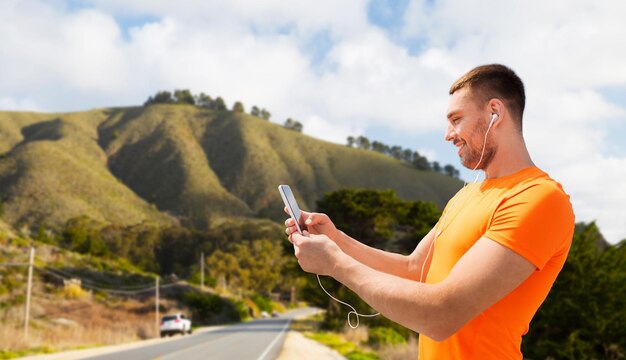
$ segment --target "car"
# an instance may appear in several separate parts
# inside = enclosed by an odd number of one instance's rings
[[[177,313],[179,314],[166,315],[161,319],[160,328],[160,337],[170,336],[176,334],[192,334],[192,326],[191,319],[187,318],[183,313]]]
[[[260,314],[261,318],[269,318],[269,314],[265,311],[262,311]]]
[[[271,317],[276,318],[280,316],[279,312],[277,310],[273,310],[271,314]]]

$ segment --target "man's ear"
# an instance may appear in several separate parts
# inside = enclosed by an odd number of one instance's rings
[[[493,98],[489,100],[488,105],[488,109],[492,115],[491,116],[491,120],[490,125],[494,125],[495,124],[500,120],[502,120],[504,115],[505,115],[506,109],[506,108],[504,104],[500,99],[496,98]]]

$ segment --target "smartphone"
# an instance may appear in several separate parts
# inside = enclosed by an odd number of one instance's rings
[[[302,230],[299,223],[301,215],[301,212],[290,188],[288,185],[279,185],[278,188],[284,203],[292,219],[294,219],[295,223],[298,233],[302,234]]]

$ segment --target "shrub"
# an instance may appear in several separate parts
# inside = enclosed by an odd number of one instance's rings
[[[272,305],[270,300],[258,294],[253,294],[252,299],[257,306],[261,311],[271,312],[272,310]]]
[[[368,344],[373,346],[390,345],[398,344],[402,343],[406,343],[406,339],[396,331],[392,328],[384,327],[376,327],[374,328],[370,328],[368,340]]]
[[[201,323],[210,323],[216,315],[218,315],[223,309],[223,301],[218,295],[204,294],[190,291],[185,294],[185,301],[192,310],[194,320]]]
[[[68,284],[64,287],[62,292],[64,297],[68,299],[81,299],[86,297],[90,295],[91,294],[87,291],[83,290],[80,285],[73,283],[69,284]]]

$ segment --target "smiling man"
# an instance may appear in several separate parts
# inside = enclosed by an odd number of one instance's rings
[[[366,246],[337,229],[327,215],[303,212],[302,219],[307,229],[303,236],[296,233],[293,219],[285,222],[300,265],[305,271],[331,276],[346,285],[386,317],[420,333],[419,359],[521,359],[521,337],[528,332],[530,321],[548,293],[567,257],[574,229],[574,216],[568,196],[557,182],[533,164],[522,135],[522,120],[525,103],[524,86],[519,77],[509,68],[496,64],[477,67],[458,79],[451,87],[445,139],[456,145],[462,165],[471,169],[482,169],[487,177],[484,181],[466,186],[450,200],[437,224],[419,243],[414,252],[407,256],[386,252]]]

